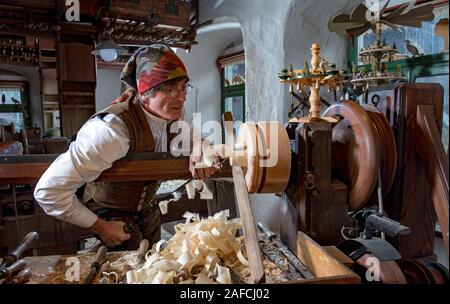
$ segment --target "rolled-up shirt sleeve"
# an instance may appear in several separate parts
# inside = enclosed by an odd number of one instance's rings
[[[129,140],[128,131],[122,120],[112,114],[108,114],[103,119],[98,117],[91,119],[79,130],[76,141],[71,144],[67,152],[63,153],[53,162],[40,179],[35,188],[34,195],[36,200],[46,213],[59,219],[76,225],[85,228],[91,227],[97,219],[97,215],[95,214],[79,201],[75,193],[78,189],[87,182],[91,182],[98,178],[101,173],[112,166],[113,162],[125,156],[129,148]]]

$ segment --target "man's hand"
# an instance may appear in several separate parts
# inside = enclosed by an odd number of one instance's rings
[[[189,163],[189,169],[193,177],[197,179],[205,179],[210,177],[214,175],[218,168],[214,167],[200,168],[195,168],[195,164],[202,161],[203,151],[204,147],[210,146],[210,143],[206,140],[194,140],[192,152],[190,156]],[[214,160],[214,163],[217,164],[219,163],[219,159],[217,156]]]
[[[100,236],[104,243],[109,247],[113,247],[117,246],[121,244],[125,241],[131,238],[130,234],[124,232],[124,227],[125,223],[121,221],[108,221],[98,218],[97,220],[90,228],[92,232]]]

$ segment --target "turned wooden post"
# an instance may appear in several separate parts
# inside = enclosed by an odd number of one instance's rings
[[[312,84],[312,85],[310,89],[311,92],[309,100],[311,105],[310,110],[310,116],[315,118],[319,118],[320,116],[320,97],[319,92],[320,88],[319,79]],[[320,50],[320,48],[319,44],[315,43],[313,43],[311,49],[312,54],[311,65],[311,71],[312,73],[316,73],[317,69],[319,68],[320,58],[319,54]]]

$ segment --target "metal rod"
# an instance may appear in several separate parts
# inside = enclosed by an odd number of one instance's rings
[[[378,202],[378,210],[381,216],[384,212],[383,197],[382,189],[381,170],[380,166],[379,166],[378,171],[378,186],[377,190]],[[381,232],[381,239],[385,240],[385,233],[383,232]]]
[[[15,184],[12,184],[13,196],[14,206],[16,222],[17,230],[17,242],[19,243],[21,240],[21,234],[22,236],[19,220],[18,215],[18,211],[16,193]]]

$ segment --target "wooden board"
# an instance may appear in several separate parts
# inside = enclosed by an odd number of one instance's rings
[[[303,280],[298,283],[350,283],[361,283],[360,277],[336,259],[326,250],[315,242],[305,234],[299,231],[297,239],[297,256],[313,274],[317,278],[310,280]]]
[[[432,192],[432,198],[436,214],[440,225],[447,254],[449,254],[449,167],[448,158],[446,155],[437,126],[435,122],[435,116],[433,106],[429,105],[418,105],[417,118],[419,131],[417,137],[418,146],[417,144],[418,151],[424,162],[427,180]]]
[[[328,252],[331,256],[339,262],[343,264],[348,267],[350,267],[354,265],[356,263],[346,255],[335,246],[323,246],[322,248]]]
[[[256,228],[248,195],[247,186],[245,181],[243,172],[241,167],[237,166],[233,166],[232,169],[235,188],[236,198],[239,210],[240,217],[242,221],[242,224],[246,249],[251,275],[251,279],[252,283],[260,283],[264,282],[265,277],[261,251],[258,240]]]

